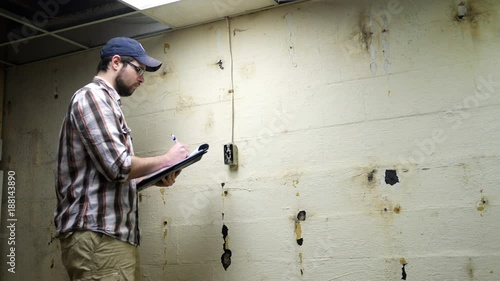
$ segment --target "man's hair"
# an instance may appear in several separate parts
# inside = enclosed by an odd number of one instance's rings
[[[101,59],[97,66],[97,73],[101,71],[107,72],[109,63],[110,63],[113,56],[110,56],[102,58]],[[134,60],[134,58],[127,56],[120,56],[122,62],[130,62]]]

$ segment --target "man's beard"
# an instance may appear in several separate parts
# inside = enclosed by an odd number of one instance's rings
[[[119,95],[123,97],[127,97],[132,95],[135,90],[136,89],[132,89],[132,87],[126,85],[124,80],[123,80],[122,76],[123,68],[118,74],[116,78],[115,79],[115,83],[117,88],[116,90]]]

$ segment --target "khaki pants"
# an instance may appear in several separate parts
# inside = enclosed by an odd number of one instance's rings
[[[78,231],[65,238],[59,239],[61,245],[62,261],[72,281],[140,281],[140,264],[138,247],[129,244],[100,233],[89,231]]]

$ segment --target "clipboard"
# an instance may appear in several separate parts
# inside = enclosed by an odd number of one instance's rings
[[[173,165],[159,170],[149,175],[137,184],[137,190],[141,191],[155,184],[162,179],[166,177],[172,173],[174,173],[191,165],[197,162],[202,159],[203,155],[208,152],[209,144],[202,144],[195,150],[185,159]]]

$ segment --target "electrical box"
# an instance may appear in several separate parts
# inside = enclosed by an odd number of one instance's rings
[[[238,150],[236,145],[232,143],[230,143],[224,145],[224,164],[226,165],[235,166],[233,165],[238,165]]]

